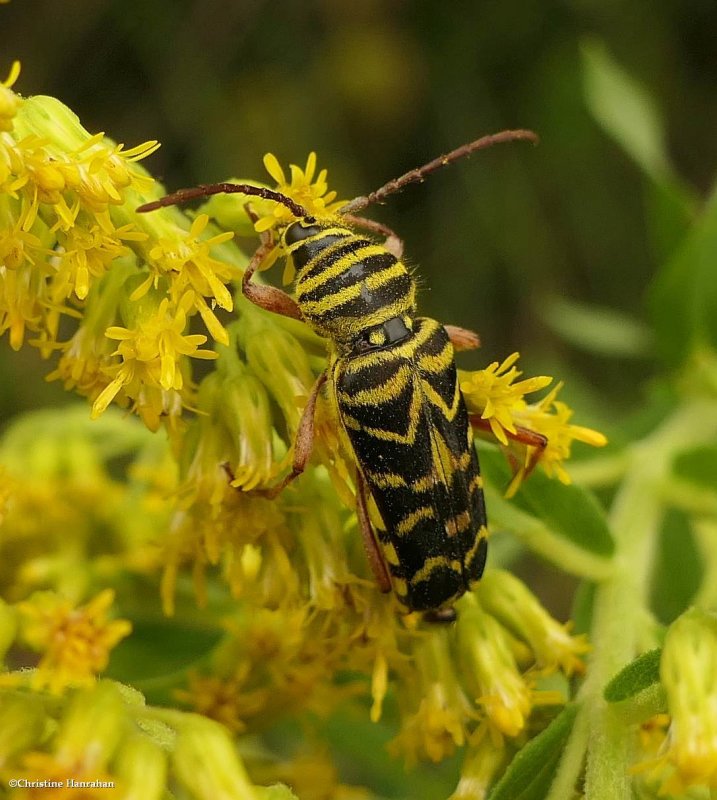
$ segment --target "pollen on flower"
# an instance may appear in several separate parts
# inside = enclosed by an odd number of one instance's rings
[[[38,685],[46,686],[52,691],[58,691],[66,686],[91,683],[96,675],[106,668],[112,648],[130,633],[131,625],[127,620],[108,620],[108,612],[114,600],[114,591],[103,590],[84,606],[76,607],[69,601],[51,592],[39,592],[28,600],[18,604],[21,620],[21,636],[28,646],[42,654],[34,679]]]

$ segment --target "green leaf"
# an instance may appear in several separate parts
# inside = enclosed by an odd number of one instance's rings
[[[642,654],[625,667],[609,681],[604,691],[604,697],[607,702],[614,703],[626,700],[642,692],[660,680],[660,675],[659,671],[660,665],[661,649],[657,648]]]
[[[130,684],[144,693],[149,701],[155,703],[171,701],[171,689],[178,685],[187,671],[203,659],[208,657],[221,639],[222,632],[215,628],[182,624],[176,619],[134,621],[131,635],[118,644],[112,654],[107,676],[124,683]]]
[[[668,624],[674,620],[689,606],[700,587],[703,575],[703,566],[701,557],[694,539],[689,517],[682,511],[671,508],[666,514],[661,528],[652,579],[651,594],[651,606],[661,622]]]
[[[582,61],[585,98],[590,111],[598,122],[651,177],[659,181],[671,172],[665,144],[664,126],[659,112],[652,98],[645,88],[629,75],[612,59],[604,45],[597,41],[586,41],[582,47]]]
[[[515,756],[502,777],[490,793],[489,800],[543,800],[553,779],[563,750],[572,729],[577,712],[577,705],[567,705],[548,727],[521,749]]]
[[[671,257],[688,232],[690,225],[694,222],[700,207],[697,195],[673,178],[668,178],[659,183],[652,181],[645,185],[645,201],[647,231],[655,263],[661,264]]]
[[[705,347],[717,347],[717,232],[717,192],[714,192],[700,217],[692,227],[682,245],[657,275],[650,289],[648,300],[650,313],[655,327],[658,352],[669,366],[676,367],[682,364],[693,351]]]
[[[654,99],[646,89],[615,62],[603,44],[597,41],[586,41],[582,48],[583,84],[586,103],[594,118],[636,163],[651,180],[646,192],[647,223],[654,254],[659,262],[670,255],[685,232],[697,209],[697,193],[675,173],[669,158],[663,121]]]
[[[584,488],[574,484],[566,486],[556,479],[549,477],[538,467],[533,474],[522,484],[517,494],[510,502],[542,521],[556,535],[569,541],[587,551],[605,557],[612,556],[615,545],[603,510],[594,496]],[[509,484],[511,476],[507,461],[499,451],[481,451],[480,459],[483,473],[493,485],[503,489]]]
[[[559,335],[570,343],[584,350],[602,355],[624,357],[644,357],[649,354],[652,338],[650,329],[636,320],[613,309],[596,307],[561,298],[554,297],[542,306],[541,313],[547,324]]]
[[[702,487],[713,490],[717,483],[717,445],[704,445],[684,452],[678,455],[674,461],[673,468],[676,475]]]

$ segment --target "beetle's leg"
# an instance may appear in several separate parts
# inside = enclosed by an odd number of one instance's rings
[[[382,593],[387,593],[392,589],[389,575],[378,545],[369,516],[365,483],[358,469],[356,475],[356,486],[357,518],[369,564]]]
[[[279,483],[271,488],[257,490],[253,493],[272,499],[282,492],[281,491],[304,471],[312,453],[314,436],[314,423],[316,404],[319,392],[328,377],[325,370],[317,379],[312,389],[301,417],[294,442],[294,456],[291,472]]]
[[[349,214],[344,214],[343,219],[349,223],[381,235],[385,237],[384,248],[399,260],[401,260],[404,252],[404,243],[396,233],[389,227],[370,219]]]
[[[242,280],[242,292],[247,299],[256,305],[268,311],[299,320],[303,320],[303,316],[297,303],[287,294],[276,287],[251,283],[251,277],[274,246],[271,241],[264,241],[257,250],[245,270]]]
[[[249,300],[263,309],[299,320],[303,320],[303,316],[298,305],[288,294],[277,288],[270,286],[251,283],[252,274],[260,267],[262,262],[274,247],[273,240],[268,230],[260,234],[261,243],[244,272],[242,280],[242,292]],[[250,203],[246,203],[244,207],[248,216],[252,222],[256,222],[259,218]]]
[[[525,468],[512,458],[512,463],[515,473],[524,468],[523,478],[526,479],[530,475],[537,465],[548,443],[548,438],[542,434],[532,430],[517,426],[515,432],[511,432],[503,428],[506,437],[510,440],[534,448],[534,450],[526,467]],[[471,424],[474,428],[490,432],[491,428],[488,420],[482,418],[477,414],[469,414]]]
[[[456,352],[480,348],[480,339],[478,334],[473,331],[458,326],[450,325],[443,325]]]

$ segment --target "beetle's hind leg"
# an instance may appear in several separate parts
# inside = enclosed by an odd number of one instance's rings
[[[391,583],[384,559],[381,554],[369,516],[365,483],[361,474],[357,469],[356,474],[356,495],[358,524],[363,540],[365,551],[372,571],[382,593],[388,593],[391,589]]]

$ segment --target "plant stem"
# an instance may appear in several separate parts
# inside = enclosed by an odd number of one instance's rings
[[[637,655],[640,623],[648,606],[648,592],[654,551],[664,510],[661,488],[669,478],[673,458],[676,453],[708,436],[707,428],[716,428],[713,403],[695,401],[681,408],[653,434],[630,450],[630,468],[614,502],[610,517],[611,528],[616,541],[615,568],[612,577],[598,587],[595,600],[592,640],[594,649],[587,678],[581,693],[583,712],[587,715],[589,730],[585,796],[590,800],[632,800],[632,791],[629,770],[632,760],[634,733],[603,698],[603,688],[614,675]]]
[[[558,771],[547,800],[562,800],[573,795],[586,751],[587,757],[584,797],[588,800],[633,800],[629,769],[632,762],[634,731],[603,698],[603,690],[609,680],[638,654],[642,621],[648,612],[648,593],[654,550],[665,506],[665,499],[662,492],[668,481],[674,454],[704,440],[717,430],[717,419],[713,402],[695,400],[681,408],[651,435],[628,451],[629,468],[611,509],[610,525],[616,544],[612,575],[597,586],[591,635],[593,651],[586,679],[579,694],[580,710]]]

